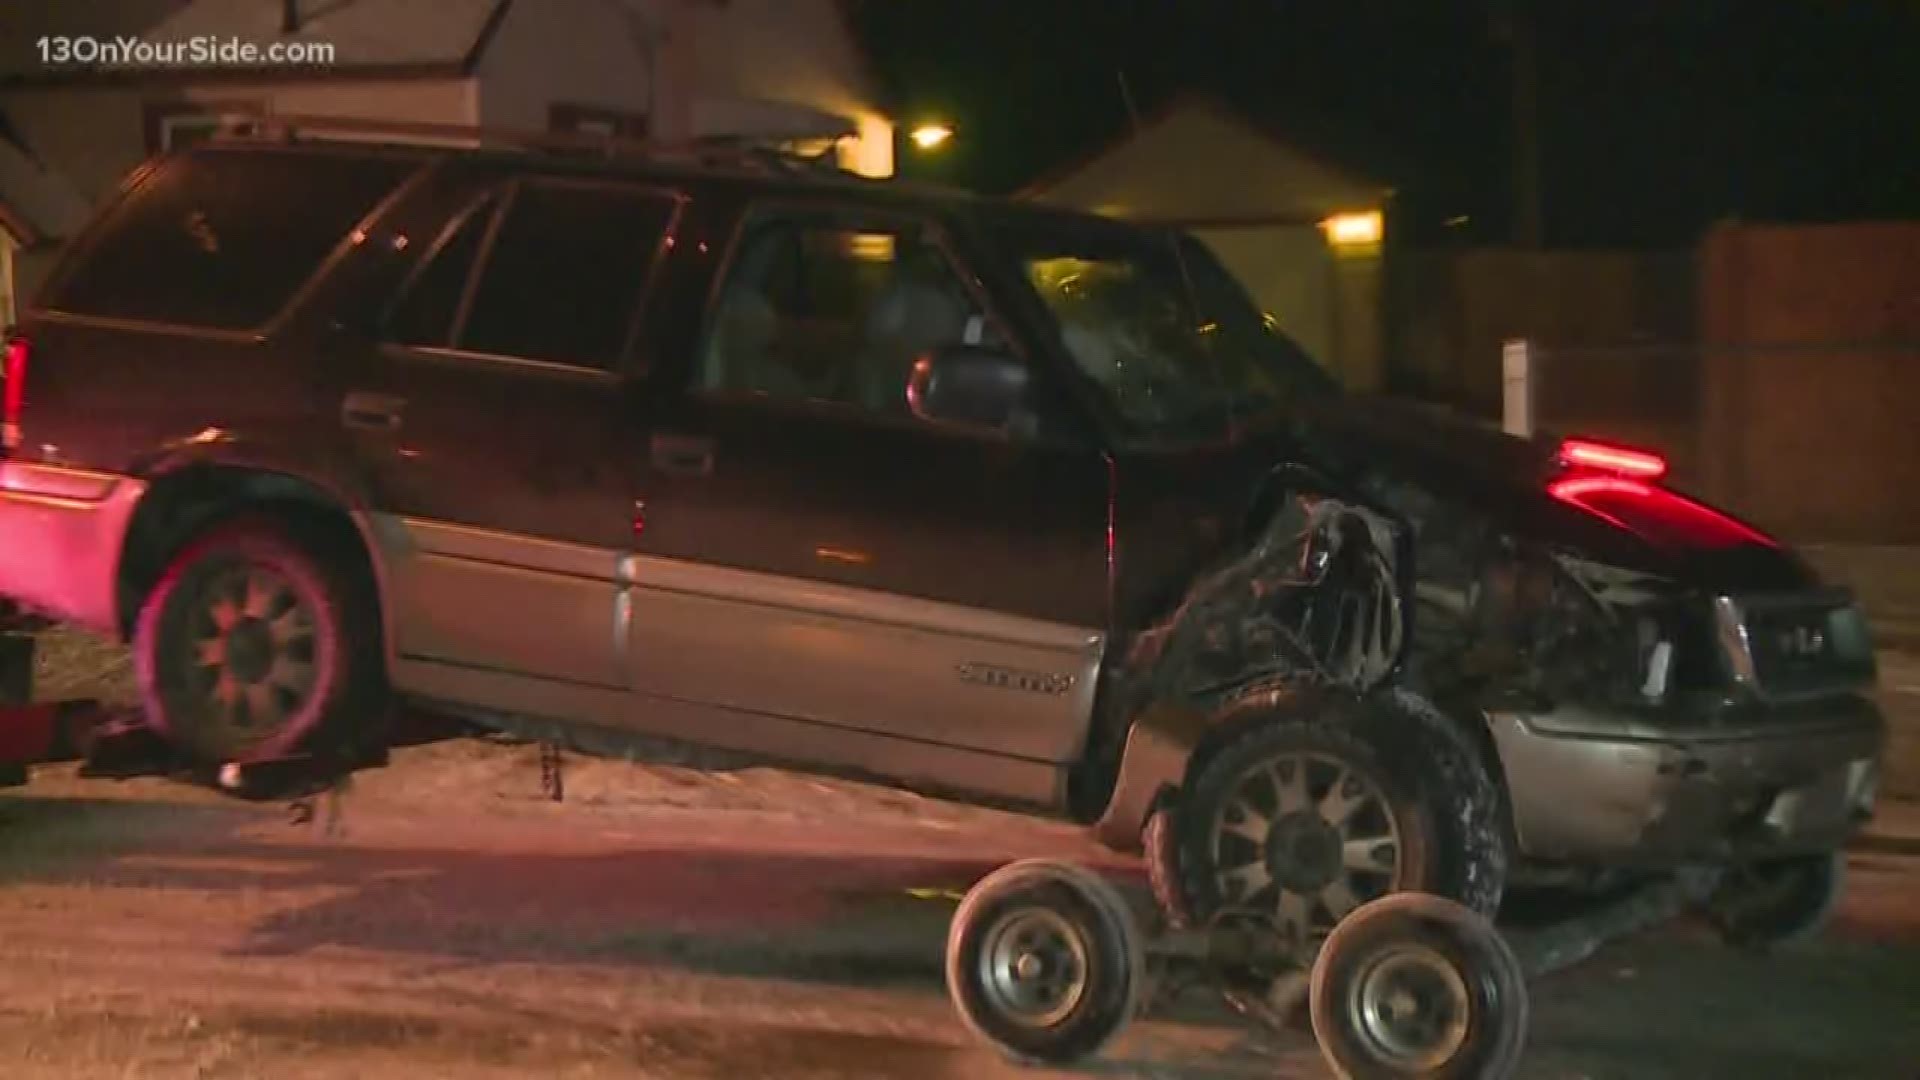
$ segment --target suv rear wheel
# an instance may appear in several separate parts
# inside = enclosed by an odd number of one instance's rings
[[[186,545],[173,559],[139,612],[134,638],[134,661],[151,722],[180,749],[202,763],[257,761],[302,752],[345,752],[352,734],[369,730],[384,689],[377,602],[365,575],[345,570],[346,560],[330,556],[322,546],[296,540],[287,525],[273,519],[245,519],[217,526]]]

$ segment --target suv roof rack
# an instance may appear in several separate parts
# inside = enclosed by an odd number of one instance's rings
[[[225,116],[215,137],[225,141],[277,141],[375,142],[415,146],[437,146],[455,149],[503,149],[523,152],[590,156],[613,160],[655,161],[705,167],[740,167],[773,172],[856,176],[833,161],[832,150],[810,156],[780,145],[794,136],[775,134],[738,134],[675,142],[578,132],[550,132],[429,122],[347,117],[248,113]]]

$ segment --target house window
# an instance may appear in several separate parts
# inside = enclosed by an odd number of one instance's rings
[[[649,115],[641,112],[632,112],[579,103],[557,102],[549,106],[549,130],[558,133],[572,133],[634,139],[646,139],[650,133]]]
[[[181,149],[216,135],[224,125],[238,118],[261,115],[266,111],[264,101],[224,101],[204,103],[149,103],[145,110],[145,134],[148,153],[158,153]]]

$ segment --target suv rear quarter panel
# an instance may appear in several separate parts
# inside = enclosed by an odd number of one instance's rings
[[[327,341],[301,331],[296,319],[320,283],[357,253],[364,229],[344,230],[273,313],[258,326],[215,328],[61,310],[67,287],[99,250],[115,219],[161,172],[161,163],[142,166],[72,248],[17,330],[31,342],[20,445],[6,469],[12,531],[50,550],[0,566],[0,590],[72,621],[111,633],[124,630],[124,604],[117,595],[127,533],[141,500],[153,484],[190,466],[210,464],[298,478],[347,510],[361,504],[361,486],[340,448],[334,366]],[[393,168],[394,187],[361,213],[362,225],[386,212],[418,171],[402,162]],[[100,488],[96,497],[46,491],[59,485]],[[210,258],[221,249],[219,236],[208,237]],[[57,524],[45,515],[62,510]]]

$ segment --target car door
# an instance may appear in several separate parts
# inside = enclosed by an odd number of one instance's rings
[[[735,229],[682,390],[659,403],[649,433],[632,663],[635,688],[647,695],[809,725],[818,737],[787,742],[794,751],[900,774],[914,747],[959,750],[940,767],[965,771],[987,757],[1032,764],[1031,778],[1075,758],[1083,743],[1106,633],[1108,467],[1092,441],[1021,436],[923,422],[907,406],[907,374],[916,358],[941,345],[992,344],[1015,348],[939,228],[917,217],[804,203],[753,208]],[[933,776],[978,788],[982,780]]]
[[[626,691],[625,592],[632,553],[635,437],[630,415],[630,374],[645,360],[634,353],[641,299],[667,245],[681,199],[671,190],[629,181],[532,176],[479,186],[436,237],[385,320],[380,354],[344,397],[341,415],[375,478],[385,545],[401,688],[463,701],[497,696],[504,678],[621,691]],[[551,712],[580,713],[576,700]]]

